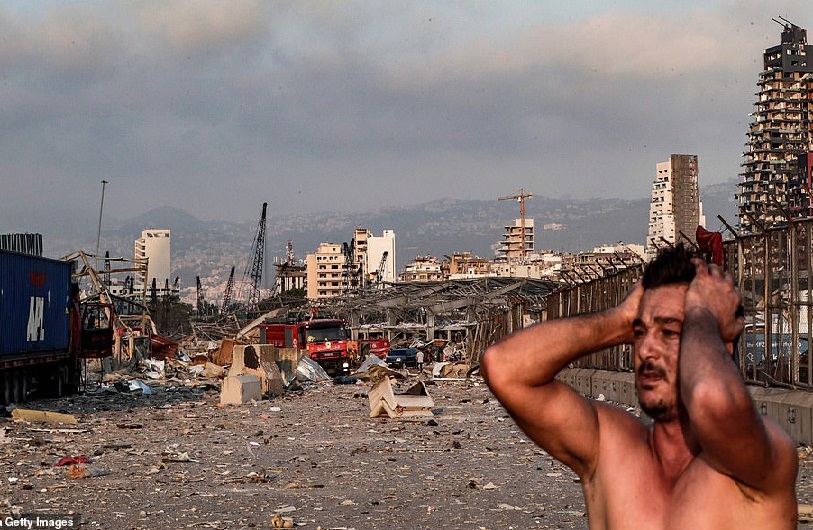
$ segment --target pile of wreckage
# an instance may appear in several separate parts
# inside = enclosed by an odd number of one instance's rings
[[[226,340],[216,350],[189,355],[180,349],[173,358],[157,359],[142,359],[122,369],[105,373],[99,387],[91,393],[140,393],[151,395],[156,386],[165,386],[169,392],[178,387],[188,387],[209,390],[220,390],[220,405],[238,405],[282,395],[287,391],[300,390],[312,383],[372,385],[368,392],[371,417],[407,418],[433,415],[434,403],[426,388],[425,381],[455,380],[466,379],[480,368],[464,362],[434,362],[430,371],[413,372],[392,370],[380,357],[371,355],[351,374],[331,378],[320,365],[308,357],[305,350],[280,348],[265,344],[240,344]]]

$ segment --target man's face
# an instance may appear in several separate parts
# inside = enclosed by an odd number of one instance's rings
[[[667,421],[677,418],[678,404],[678,393],[677,386],[679,347],[684,315],[684,298],[688,285],[684,284],[675,284],[646,290],[640,303],[639,314],[633,325],[635,338],[634,345],[635,382],[641,409],[657,421]]]

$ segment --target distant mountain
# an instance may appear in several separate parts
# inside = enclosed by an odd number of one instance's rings
[[[440,258],[458,251],[469,251],[481,257],[492,258],[506,226],[520,217],[519,204],[513,201],[440,199],[426,204],[375,209],[363,212],[324,212],[294,215],[274,215],[273,211],[268,212],[266,229],[267,279],[272,280],[274,258],[285,259],[286,241],[292,240],[297,259],[314,251],[321,242],[349,242],[355,227],[366,227],[378,236],[386,229],[395,230],[398,270],[418,255],[432,255]],[[132,257],[134,240],[147,228],[163,228],[172,230],[173,274],[180,276],[182,285],[190,289],[195,286],[195,277],[200,276],[202,284],[221,290],[233,265],[237,281],[247,268],[259,218],[253,222],[236,223],[200,220],[179,208],[159,207],[127,220],[107,220],[101,236],[101,251],[109,251],[113,257]],[[536,249],[575,252],[590,250],[597,246],[619,242],[643,244],[646,238],[650,199],[571,199],[536,196],[526,202],[526,217],[535,219]],[[720,230],[722,226],[716,216],[721,215],[733,226],[736,222],[736,180],[703,188],[701,194],[709,230]],[[87,225],[72,234],[68,222],[43,231],[46,254],[56,258],[78,249],[92,250],[95,245],[95,230],[89,238]]]

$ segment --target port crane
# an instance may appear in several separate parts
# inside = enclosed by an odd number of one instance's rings
[[[520,204],[520,211],[521,215],[520,220],[521,241],[520,256],[525,259],[526,253],[526,230],[525,201],[533,197],[533,193],[526,193],[524,189],[520,189],[519,193],[509,196],[499,197],[498,200],[517,200]]]
[[[234,282],[234,277],[235,267],[232,265],[231,270],[224,292],[223,301],[221,309],[221,314],[225,314],[229,308],[231,304],[231,299],[233,290]]]
[[[376,275],[376,283],[382,283],[386,265],[389,252],[388,251],[384,251],[381,258],[377,268]]]
[[[249,292],[247,298],[248,308],[257,309],[260,299],[260,290],[263,272],[265,265],[265,250],[267,203],[263,203],[262,207],[262,211],[255,237],[252,246],[251,259],[247,266],[243,276],[243,286],[248,285]]]

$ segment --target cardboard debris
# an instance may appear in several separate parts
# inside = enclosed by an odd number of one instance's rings
[[[204,365],[204,369],[202,373],[204,377],[222,379],[227,375],[226,372],[227,372],[225,368],[211,362],[206,362]]]
[[[210,354],[211,361],[217,365],[222,366],[228,366],[232,364],[233,350],[235,346],[235,341],[232,339],[224,338],[221,342],[219,347]]]
[[[449,379],[463,379],[467,378],[472,367],[470,364],[463,362],[451,362],[446,361],[435,363],[433,367],[433,378],[438,379],[448,378]]]
[[[19,421],[44,422],[67,424],[73,425],[78,423],[76,417],[72,415],[48,411],[41,411],[28,409],[14,408],[12,412],[12,419]]]
[[[260,378],[253,374],[241,374],[243,375],[229,376],[224,379],[221,391],[220,404],[244,404],[250,401],[255,400],[259,401],[262,397]]]
[[[369,391],[368,396],[371,410],[370,417],[375,417],[386,415],[392,418],[417,417],[431,417],[434,406],[434,401],[429,395],[423,382],[419,382],[411,387],[406,392],[399,394],[394,394],[391,379],[387,377],[380,381]]]

